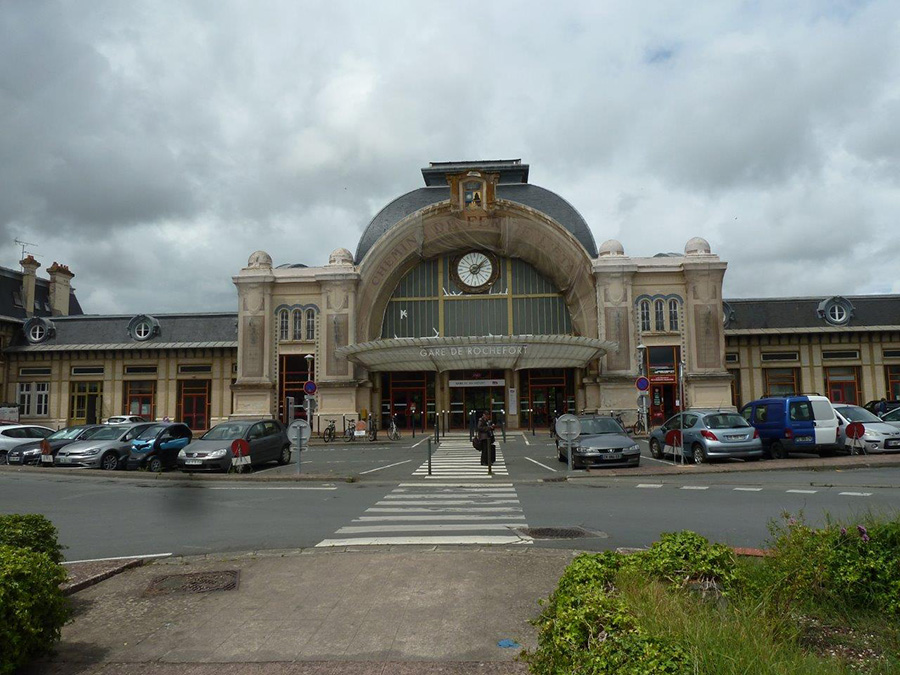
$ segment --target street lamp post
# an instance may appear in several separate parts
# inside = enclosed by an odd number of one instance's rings
[[[649,407],[647,404],[647,398],[642,391],[641,400],[642,402],[639,406],[638,413],[642,419],[644,429],[644,433],[649,434]],[[636,348],[638,360],[638,372],[639,376],[645,376],[645,358],[646,346],[639,340]]]

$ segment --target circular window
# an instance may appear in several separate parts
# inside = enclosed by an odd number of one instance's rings
[[[152,332],[152,326],[146,321],[142,321],[136,325],[134,329],[134,335],[136,339],[141,340],[146,340],[151,336]]]
[[[43,325],[39,324],[34,324],[30,329],[28,334],[30,341],[35,342],[40,342],[45,338],[47,333],[46,329]]]
[[[827,314],[830,321],[834,323],[844,323],[847,318],[847,311],[841,304],[833,304],[827,309]]]

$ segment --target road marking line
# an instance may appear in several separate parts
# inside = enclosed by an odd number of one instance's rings
[[[527,434],[523,434],[523,440],[525,441],[526,445],[530,445],[532,444],[528,441]]]
[[[493,484],[491,487],[487,488],[482,484],[478,484],[458,482],[454,482],[452,483],[433,483],[428,486],[430,487],[451,487],[474,488],[478,488],[490,490],[503,487],[509,488],[515,486],[511,483],[501,483]],[[422,488],[422,483],[400,483],[398,487],[409,487]]]
[[[360,472],[360,475],[366,474],[404,464],[414,460],[406,460],[392,464],[365,471]]]
[[[661,484],[639,484],[635,487],[640,488],[660,488],[664,486]]]
[[[472,520],[476,521],[497,520],[525,519],[525,515],[518,515],[511,514],[507,515],[418,515],[396,516],[361,516],[351,522],[373,522],[396,521],[435,521],[439,520],[450,521]]]
[[[710,488],[707,486],[683,486],[679,489],[686,490],[706,490]]]
[[[331,539],[324,540],[316,545],[316,547],[344,547],[378,545],[446,545],[453,544],[468,545],[521,544],[531,544],[533,539],[519,536],[462,535],[460,536],[432,536],[410,537],[386,537]]]
[[[419,524],[395,525],[369,525],[345,526],[336,531],[335,535],[399,532],[434,531],[477,531],[508,530],[514,527],[522,527],[523,523],[446,523],[442,524],[430,523],[423,523]]]
[[[514,490],[510,491],[505,490],[500,493],[488,493],[474,492],[466,493],[452,492],[448,493],[443,491],[435,493],[410,494],[406,493],[400,494],[390,494],[385,496],[384,500],[407,500],[430,499],[440,498],[441,499],[451,499],[494,498],[499,497],[516,498],[517,494]]]
[[[533,459],[529,457],[524,457],[525,459],[553,472],[557,472],[557,469],[552,468]]]
[[[522,507],[510,507],[492,506],[478,507],[466,506],[464,507],[425,507],[419,508],[413,507],[399,508],[373,507],[366,509],[366,513],[412,513],[416,512],[431,513],[478,513],[523,512]]]
[[[375,506],[410,506],[414,507],[423,506],[452,506],[475,505],[483,505],[488,506],[506,504],[514,504],[518,503],[519,499],[495,499],[491,498],[477,499],[444,499],[428,501],[393,501],[386,500],[377,502]]]
[[[427,436],[411,446],[410,447],[410,448],[414,448],[428,441],[430,437],[431,436]]]
[[[671,465],[672,463],[671,461],[667,460],[644,456],[642,454],[642,459],[645,459],[657,462],[668,465]]]
[[[293,487],[253,487],[249,486],[245,487],[241,486],[231,486],[227,487],[210,487],[204,489],[213,490],[329,490],[337,490],[337,487],[303,487],[299,486]]]
[[[758,492],[762,490],[762,488],[746,487],[736,487],[732,489],[735,491],[741,491]]]
[[[817,490],[809,490],[793,489],[789,489],[785,491],[788,493],[805,494],[815,494],[819,491]]]
[[[172,553],[159,553],[155,554],[150,554],[114,557],[81,560],[69,561],[65,561],[60,564],[67,565],[79,563],[85,563],[100,562],[122,560],[137,559],[160,558],[169,557],[173,555]]]
[[[840,492],[839,495],[842,496],[856,496],[867,497],[872,495],[874,493],[858,492]]]

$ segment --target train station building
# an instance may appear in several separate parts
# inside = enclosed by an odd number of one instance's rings
[[[256,251],[232,279],[238,295],[236,312],[100,316],[83,314],[69,282],[75,274],[54,262],[49,283],[36,277],[37,261],[22,260],[23,270],[0,273],[0,335],[3,339],[3,398],[18,404],[23,421],[59,426],[127,413],[185,421],[198,431],[231,417],[287,417],[286,400],[307,405],[304,384],[316,382],[314,429],[326,420],[372,412],[384,426],[392,414],[400,427],[432,428],[436,421],[462,429],[471,411],[488,409],[505,417],[509,428],[546,427],[553,414],[619,410],[628,424],[636,419],[639,374],[649,379],[649,415],[656,424],[682,407],[736,406],[768,393],[819,391],[840,400],[862,403],[876,397],[900,398],[900,296],[722,300],[725,264],[701,237],[689,239],[682,252],[633,258],[615,239],[597,245],[588,223],[562,196],[529,182],[529,166],[519,161],[433,162],[421,171],[423,184],[386,205],[366,226],[354,250],[338,247],[321,267],[274,260],[268,252]]]

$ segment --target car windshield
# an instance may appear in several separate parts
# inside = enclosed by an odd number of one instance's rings
[[[246,425],[230,423],[224,423],[214,427],[201,437],[200,440],[233,440],[242,438],[246,430]]]
[[[735,413],[720,413],[716,414],[708,415],[704,418],[705,425],[710,429],[719,429],[744,428],[750,426],[742,416]]]
[[[883,421],[875,415],[861,407],[855,406],[840,406],[835,409],[846,419],[850,422],[875,423]]]
[[[80,426],[78,427],[70,427],[58,430],[47,437],[48,440],[68,440],[75,439],[85,431],[85,427]]]
[[[886,421],[900,421],[900,408],[896,408],[886,414],[881,418]]]
[[[165,427],[164,425],[153,425],[144,430],[137,438],[142,440],[146,440],[155,439],[158,435]]]
[[[101,427],[84,436],[85,438],[93,441],[104,440],[117,440],[123,433],[123,428],[107,427]]]
[[[612,417],[597,417],[595,418],[581,419],[581,435],[612,434],[625,434],[624,430]]]

